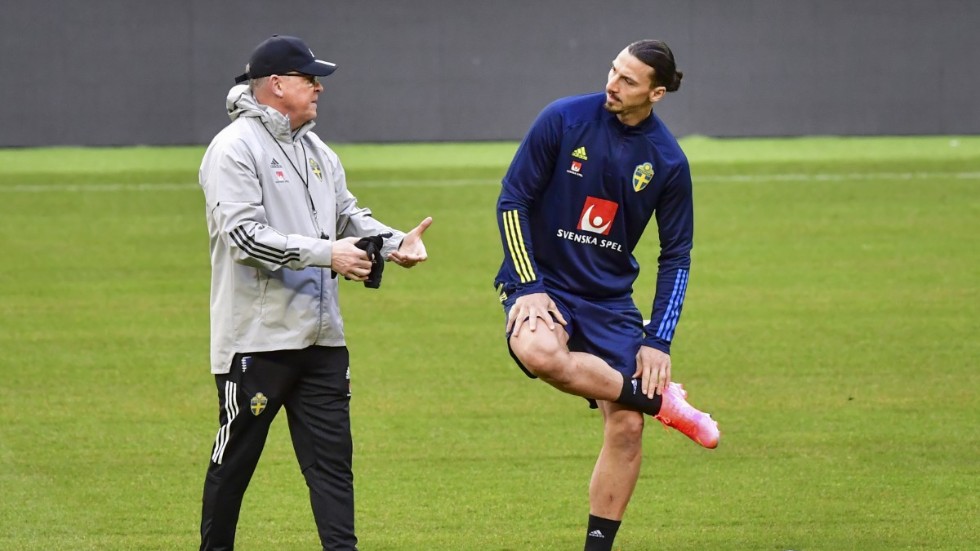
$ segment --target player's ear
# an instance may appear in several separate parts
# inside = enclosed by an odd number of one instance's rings
[[[649,95],[649,100],[651,103],[655,103],[659,101],[663,98],[666,93],[666,86],[656,86],[651,89]]]

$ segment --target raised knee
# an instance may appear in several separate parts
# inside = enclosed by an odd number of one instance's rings
[[[515,355],[530,372],[546,381],[560,380],[567,367],[566,362],[562,359],[567,356],[567,352],[556,340],[549,338],[543,338],[532,335],[528,336],[521,333],[520,337],[511,337],[511,349]]]

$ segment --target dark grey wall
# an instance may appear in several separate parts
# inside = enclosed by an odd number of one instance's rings
[[[657,108],[677,134],[728,136],[836,134],[980,134],[980,62],[980,2],[969,0],[498,0],[490,3],[455,0],[238,0],[149,2],[144,0],[3,0],[0,32],[0,146],[206,143],[225,122],[224,95],[256,44],[273,33],[301,35],[320,57],[340,64],[321,98],[318,133],[329,141],[489,140],[520,138],[537,111],[557,96],[601,90],[609,63],[622,47],[638,38],[662,38],[670,44],[685,75],[681,89]]]

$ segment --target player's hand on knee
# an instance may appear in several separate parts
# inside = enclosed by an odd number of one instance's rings
[[[531,332],[536,331],[539,317],[545,322],[549,330],[555,330],[555,319],[562,325],[567,325],[566,321],[555,303],[547,293],[534,293],[518,297],[509,312],[507,323],[507,332],[515,336],[519,335],[521,328],[526,324]]]

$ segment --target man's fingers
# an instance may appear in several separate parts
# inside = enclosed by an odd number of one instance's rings
[[[555,327],[554,322],[556,319],[562,326],[567,325],[567,323],[559,310],[553,301],[549,304],[547,312],[548,314],[547,320],[549,329],[554,330]]]
[[[662,365],[657,365],[651,374],[651,382],[648,397],[652,399],[655,395],[662,394],[662,381],[664,366]]]
[[[402,267],[412,267],[427,260],[427,255],[408,254],[397,252],[393,252],[388,256],[388,260],[392,261]]]
[[[555,307],[553,310],[554,315],[557,320],[562,326],[566,326],[567,322],[563,316],[560,310]]]
[[[403,267],[411,267],[419,263],[427,260],[427,254],[424,246],[421,241],[421,237],[424,232],[432,223],[432,217],[425,217],[420,224],[407,233],[400,246],[405,250],[395,250],[387,256],[387,259]]]
[[[642,386],[643,392],[648,398],[652,399],[658,392],[660,381],[660,370],[655,366],[647,366],[644,370],[644,374],[642,382]]]
[[[400,265],[414,264],[423,261],[427,259],[425,258],[412,255],[408,255],[400,253],[396,251],[391,253],[388,258],[390,260]]]
[[[542,317],[546,324],[549,330],[553,331],[555,327],[554,318],[551,314],[550,310],[546,314],[546,315]]]
[[[663,395],[670,381],[670,363],[659,365],[656,371],[656,380],[655,384],[651,389],[650,397],[652,398],[654,394]]]
[[[424,232],[432,223],[432,217],[427,217],[421,221],[419,225],[409,232],[420,238]]]
[[[516,336],[525,326],[532,332],[536,331],[539,326],[538,318],[541,318],[550,331],[554,332],[556,319],[562,317],[553,300],[545,293],[534,293],[517,298],[508,313],[508,327],[513,327],[511,334]],[[564,318],[560,319],[564,325]]]
[[[522,316],[518,316],[514,320],[513,325],[513,329],[512,336],[518,336],[522,328],[527,320]]]

